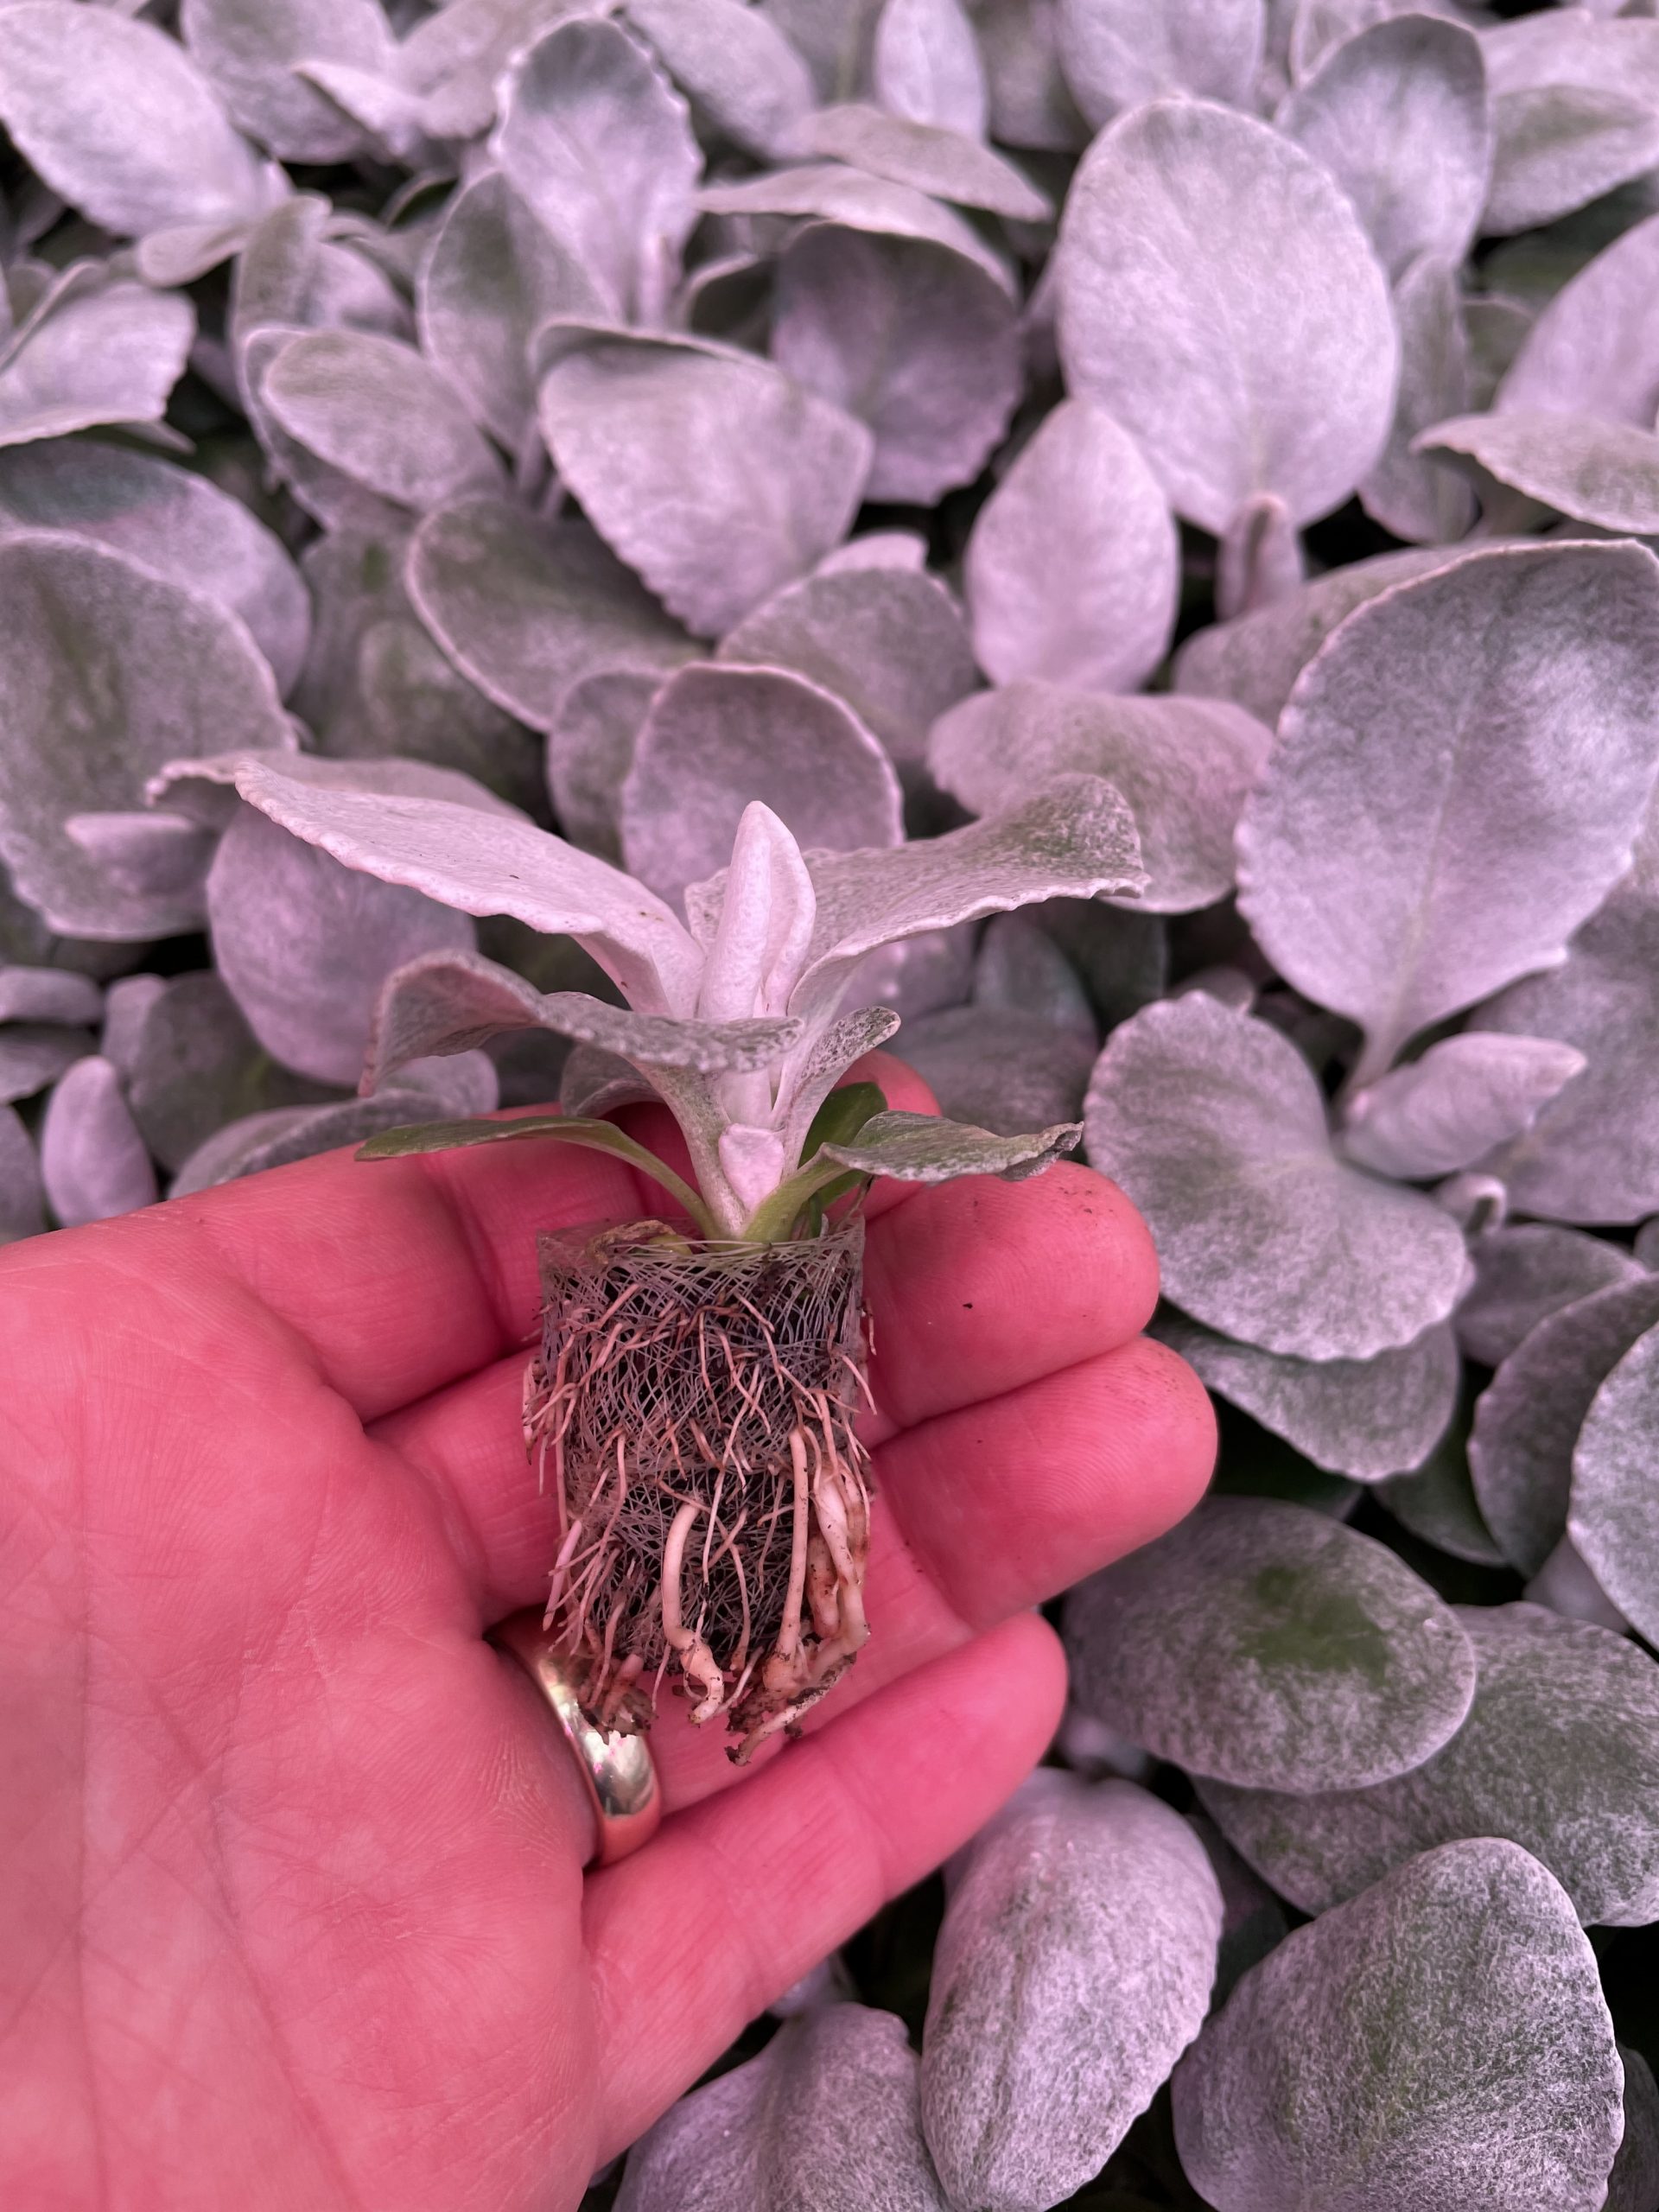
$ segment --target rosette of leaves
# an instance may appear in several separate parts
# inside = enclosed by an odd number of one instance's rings
[[[623,1006],[581,992],[546,992],[468,949],[433,949],[395,970],[376,1008],[362,1088],[370,1096],[414,1065],[471,1053],[502,1033],[549,1029],[604,1056],[569,1114],[428,1122],[371,1137],[359,1156],[378,1160],[482,1143],[550,1139],[620,1156],[663,1187],[696,1242],[646,1224],[633,1265],[608,1231],[590,1248],[590,1326],[549,1269],[546,1338],[526,1388],[525,1440],[555,1478],[562,1538],[548,1611],[582,1672],[583,1700],[603,1726],[645,1726],[671,1665],[695,1692],[694,1720],[725,1716],[749,1754],[832,1688],[869,1633],[861,1599],[868,1522],[864,1451],[852,1428],[860,1370],[855,1248],[810,1294],[783,1254],[793,1240],[824,1243],[826,1205],[860,1195],[878,1174],[919,1183],[981,1173],[1017,1179],[1040,1172],[1077,1141],[1077,1123],[1009,1135],[917,1113],[889,1112],[873,1084],[835,1088],[851,1065],[899,1026],[890,1008],[840,1009],[862,962],[887,945],[1051,896],[1133,895],[1144,881],[1131,815],[1101,778],[1062,775],[1019,806],[913,847],[804,854],[783,821],[759,800],[742,809],[728,867],[683,891],[684,921],[661,896],[451,775],[444,786],[278,752],[174,764],[156,791],[244,803],[227,835],[275,832],[409,895],[575,940],[617,987]],[[592,1108],[658,1098],[677,1122],[690,1156],[690,1182]]]

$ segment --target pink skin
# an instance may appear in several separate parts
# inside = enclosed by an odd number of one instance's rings
[[[1147,1234],[1114,1187],[1069,1165],[1033,1183],[878,1188],[870,1201],[878,1499],[868,1599],[875,1637],[798,1745],[769,1749],[746,1778],[670,1703],[653,1738],[671,1815],[650,1847],[584,1882],[590,1828],[568,1754],[528,1688],[480,1638],[486,1624],[544,1592],[552,1510],[527,1475],[518,1432],[520,1375],[536,1301],[531,1227],[639,1217],[658,1202],[616,1162],[530,1144],[362,1166],[339,1154],[0,1255],[0,2202],[37,2209],[495,2212],[575,2205],[591,2171],[639,2133],[768,2000],[979,1826],[1042,1751],[1064,1694],[1059,1649],[1032,1605],[1174,1522],[1203,1490],[1214,1446],[1207,1401],[1181,1362],[1138,1335],[1156,1295]],[[926,1105],[917,1079],[889,1060],[877,1070],[894,1104]],[[668,1152],[661,1116],[633,1127]]]

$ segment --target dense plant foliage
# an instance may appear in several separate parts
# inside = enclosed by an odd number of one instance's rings
[[[1217,2212],[1653,2212],[1659,2201],[1659,22],[1647,0],[1563,9],[1304,0],[10,0],[0,41],[0,1240],[95,1219],[406,1124],[553,1097],[593,1117],[635,1090],[671,1019],[703,1021],[703,1073],[741,1086],[793,1018],[782,1003],[622,1005],[608,899],[631,876],[687,945],[753,801],[785,828],[776,865],[843,885],[845,1046],[891,1030],[956,1118],[1003,1138],[1073,1122],[1150,1222],[1165,1268],[1159,1328],[1224,1402],[1218,1491],[1183,1528],[1075,1592],[1064,1609],[1075,1701],[1055,1758],[956,1866],[827,1966],[595,2190],[633,2212],[1217,2208]],[[895,848],[924,885],[1018,821],[1021,896],[958,899],[893,948],[855,911]],[[464,818],[473,879],[385,861],[385,836],[434,813]],[[1061,850],[1105,782],[1139,839],[1073,882]],[[563,906],[504,880],[561,853]],[[1045,786],[1075,802],[1052,838],[1030,808]]]

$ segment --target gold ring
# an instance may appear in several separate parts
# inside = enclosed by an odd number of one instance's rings
[[[586,1719],[570,1681],[566,1657],[554,1650],[539,1607],[532,1607],[511,1617],[490,1630],[490,1640],[519,1663],[542,1696],[570,1745],[595,1818],[596,1844],[587,1865],[603,1866],[615,1863],[649,1840],[662,1821],[661,1794],[655,1767],[644,1737],[601,1730]]]

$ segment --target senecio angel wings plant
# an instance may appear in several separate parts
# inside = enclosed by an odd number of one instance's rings
[[[365,767],[277,754],[213,764],[245,801],[340,862],[474,914],[504,914],[581,943],[628,1001],[621,1008],[582,992],[543,994],[514,972],[465,950],[423,954],[389,979],[370,1041],[365,1090],[416,1060],[461,1053],[512,1029],[551,1028],[595,1049],[582,1113],[395,1128],[361,1147],[371,1160],[486,1142],[547,1138],[617,1154],[662,1186],[685,1227],[652,1220],[602,1230],[585,1243],[543,1239],[543,1340],[526,1374],[524,1436],[559,1504],[559,1540],[548,1603],[595,1720],[626,1732],[648,1726],[667,1673],[682,1677],[699,1724],[721,1717],[741,1738],[735,1758],[797,1721],[844,1673],[869,1633],[861,1597],[869,1519],[868,1457],[855,1427],[863,1382],[859,1197],[877,1174],[926,1183],[976,1173],[1016,1179],[1039,1173],[1077,1142],[1076,1123],[1013,1136],[914,1113],[887,1111],[874,1084],[836,1083],[899,1024],[884,1007],[840,1009],[863,960],[892,942],[1053,896],[1135,895],[1145,881],[1132,815],[1110,784],[1087,773],[1058,777],[1022,804],[918,846],[804,855],[779,816],[758,802],[741,812],[728,868],[685,892],[685,921],[646,887],[499,806],[378,789]],[[687,1141],[693,1185],[602,1116],[607,1108],[654,1095],[668,1105]]]

